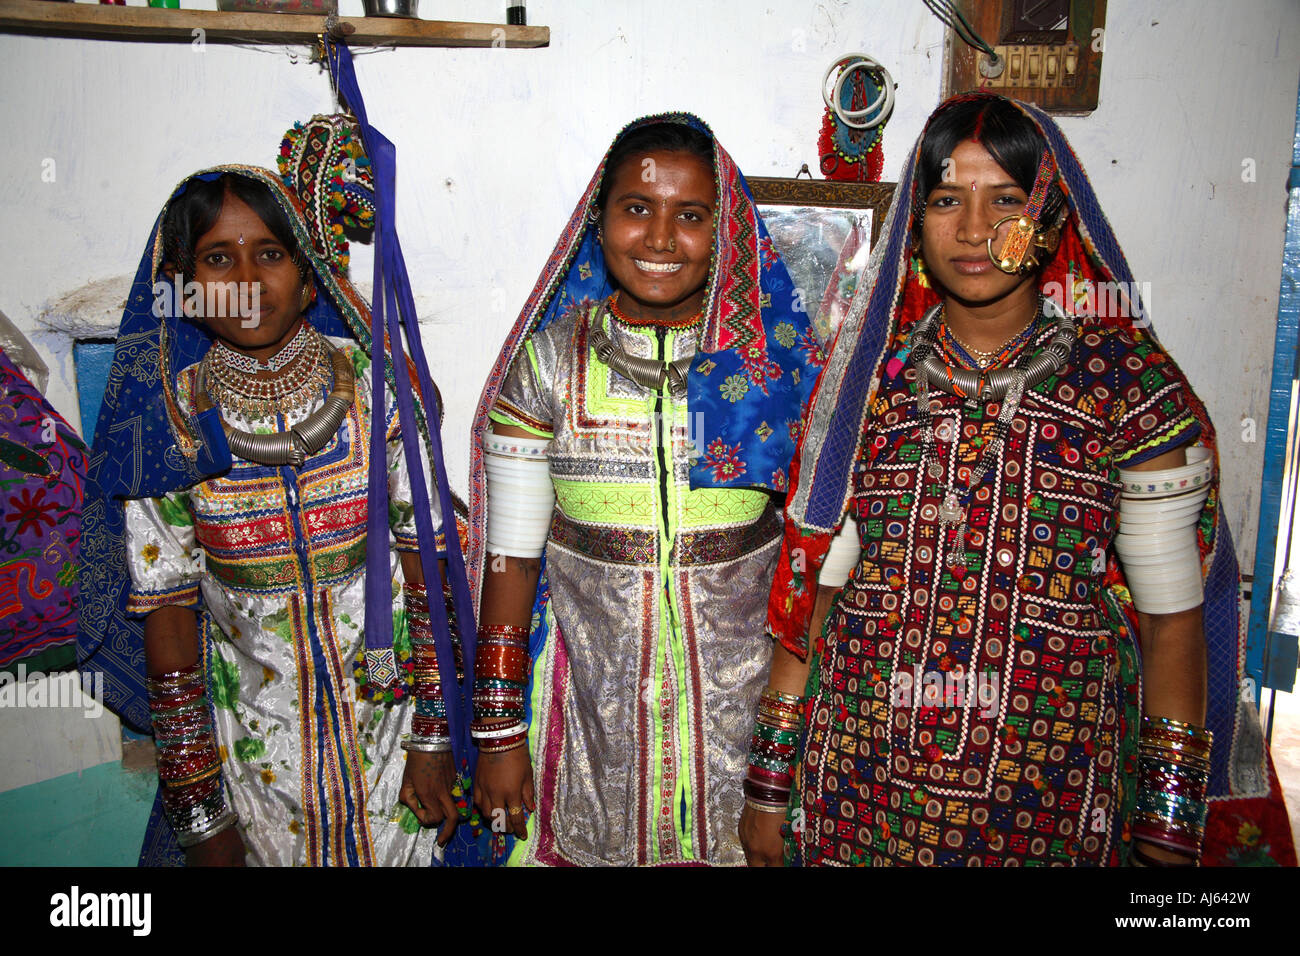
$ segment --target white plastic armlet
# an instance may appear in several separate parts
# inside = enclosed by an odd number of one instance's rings
[[[510,557],[540,558],[549,534],[555,499],[546,453],[551,440],[543,438],[504,436],[489,432],[483,439],[488,506],[487,552]]]
[[[833,538],[819,576],[819,587],[840,588],[846,583],[849,575],[858,562],[861,555],[861,548],[856,524],[852,518],[846,517],[839,533]]]

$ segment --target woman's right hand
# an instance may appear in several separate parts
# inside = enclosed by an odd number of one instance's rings
[[[785,841],[781,831],[786,818],[786,813],[766,812],[757,811],[746,803],[741,815],[738,832],[748,865],[752,867],[781,867],[785,865],[784,859]]]
[[[501,753],[483,753],[479,755],[474,784],[474,800],[482,821],[495,833],[511,833],[522,840],[528,838],[525,810],[530,814],[534,809],[534,790],[532,766],[527,745],[522,745]]]
[[[245,856],[246,851],[237,827],[231,826],[210,838],[185,850],[186,865],[190,867],[246,867]]]

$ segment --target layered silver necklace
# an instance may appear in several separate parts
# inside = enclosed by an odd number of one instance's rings
[[[272,467],[288,465],[298,469],[336,433],[355,398],[355,374],[350,360],[307,323],[302,323],[309,341],[297,350],[295,357],[279,366],[284,370],[296,359],[306,371],[296,369],[278,379],[255,379],[245,369],[233,369],[220,351],[214,356],[218,345],[231,355],[240,355],[217,342],[197,368],[195,383],[195,405],[201,413],[219,404],[223,410],[233,410],[253,421],[303,410],[316,400],[332,372],[334,385],[322,406],[283,432],[253,433],[232,427],[223,417],[222,424],[232,454],[244,460]]]
[[[935,306],[921,319],[912,333],[909,357],[918,370],[917,412],[922,438],[920,465],[929,478],[940,480],[945,472],[936,450],[936,436],[930,398],[930,387],[964,399],[968,405],[1001,401],[993,438],[985,447],[965,482],[956,482],[955,473],[949,478],[938,514],[941,535],[951,531],[951,544],[944,563],[961,576],[966,568],[965,538],[969,530],[967,512],[973,493],[1002,453],[1011,423],[1025,392],[1039,385],[1065,365],[1078,335],[1072,319],[1050,299],[1042,299],[1039,307],[1043,315],[1054,311],[1058,329],[1043,351],[1029,356],[1028,345],[1019,362],[1008,368],[977,371],[951,367],[938,353],[938,332],[941,325],[942,305]]]
[[[305,320],[295,335],[277,354],[264,362],[231,349],[219,340],[215,341],[201,363],[201,370],[216,403],[228,412],[234,412],[251,421],[257,421],[303,409],[313,403],[329,378],[330,365],[326,355],[324,338]],[[257,372],[267,371],[284,372],[274,378],[258,378]]]
[[[592,323],[588,336],[589,344],[600,361],[629,380],[654,391],[659,391],[667,381],[672,396],[679,400],[686,395],[686,378],[693,355],[668,362],[632,355],[613,340],[600,323]]]

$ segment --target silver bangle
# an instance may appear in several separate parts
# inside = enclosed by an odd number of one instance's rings
[[[474,740],[489,740],[507,737],[511,736],[515,734],[527,731],[528,727],[526,722],[521,721],[512,726],[484,731],[471,731],[471,735]]]
[[[745,801],[746,805],[758,812],[773,813],[785,813],[787,809],[787,804],[775,805],[762,804],[746,796]]]
[[[177,842],[181,848],[187,849],[206,841],[214,836],[238,823],[238,814],[232,810],[228,810],[223,814],[217,817],[201,830],[181,831],[176,831]]]

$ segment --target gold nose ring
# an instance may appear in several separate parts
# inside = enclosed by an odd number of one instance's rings
[[[1028,255],[1030,242],[1033,238],[1034,224],[1032,220],[1021,214],[1013,214],[999,219],[993,226],[993,234],[986,240],[986,247],[989,258],[998,269],[1008,274],[1023,274],[1037,265],[1036,257]],[[1004,258],[994,254],[992,243],[1002,225],[1008,222],[1015,222],[1012,233],[1021,237],[1020,242],[1012,243],[1009,235],[1007,245],[1003,250]]]
[[[668,244],[668,250],[671,252],[675,252],[676,246],[675,238],[670,238]]]

